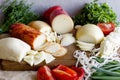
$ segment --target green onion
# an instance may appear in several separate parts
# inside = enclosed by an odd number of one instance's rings
[[[101,80],[120,80],[120,77],[112,76],[92,76],[92,79]]]
[[[119,70],[120,69],[120,65],[117,67],[115,67],[108,70],[112,71]]]
[[[93,68],[106,74],[113,76],[120,76],[120,73],[111,71],[110,70],[106,70],[101,68],[93,67]]]
[[[111,65],[107,66],[109,65],[102,67],[105,69],[109,69],[120,66],[120,64],[115,64],[117,65]]]

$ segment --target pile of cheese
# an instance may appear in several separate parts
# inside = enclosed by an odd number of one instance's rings
[[[34,22],[30,22],[28,25],[33,28],[43,33],[46,37],[47,38],[43,40],[45,41],[40,42],[42,41],[37,41],[38,45],[40,43],[43,45],[39,46],[38,46],[37,50],[32,49],[31,46],[22,40],[14,37],[11,37],[10,34],[0,34],[0,59],[13,61],[20,62],[23,60],[24,61],[31,65],[31,66],[40,64],[40,63],[44,61],[47,63],[45,64],[52,62],[56,57],[60,57],[64,56],[67,52],[67,49],[62,46],[69,46],[69,45],[74,43],[75,41],[75,39],[71,33],[58,35],[56,32],[52,31],[52,30],[51,26],[46,23],[42,21],[32,21]]]

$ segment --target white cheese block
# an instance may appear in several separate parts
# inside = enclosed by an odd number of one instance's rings
[[[103,40],[104,36],[104,35],[100,28],[97,26],[93,24],[87,24],[83,26],[78,29],[76,35],[77,40],[85,42],[98,44]]]
[[[7,38],[0,39],[0,59],[9,60],[18,62],[22,62],[21,61],[26,54],[28,50],[29,52],[31,49],[31,47],[26,43],[21,40],[16,38],[9,37]]]

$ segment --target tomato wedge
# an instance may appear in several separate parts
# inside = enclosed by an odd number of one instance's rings
[[[37,72],[37,80],[55,80],[52,75],[50,68],[46,66],[42,66],[44,67],[40,67]]]
[[[97,26],[100,27],[100,28],[104,34],[104,35],[108,35],[110,32],[114,31],[115,27],[115,24],[111,22],[112,23],[98,23]]]
[[[78,76],[78,79],[76,80],[83,80],[85,73],[84,69],[82,68],[77,67],[73,66],[70,68],[77,72]]]
[[[57,80],[77,80],[77,73],[75,71],[68,67],[63,65],[59,65],[58,67],[52,70],[53,74],[56,79]]]

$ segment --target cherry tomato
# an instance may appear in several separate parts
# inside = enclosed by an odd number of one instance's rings
[[[114,31],[115,27],[115,24],[111,22],[112,23],[98,23],[97,26],[100,27],[101,30],[103,31],[104,35],[108,35],[110,32]]]
[[[57,80],[77,80],[77,73],[75,71],[68,67],[63,65],[59,65],[58,67],[52,70],[53,74],[56,79]]]
[[[73,66],[70,68],[77,72],[78,76],[78,79],[76,80],[83,80],[83,78],[85,74],[85,72],[83,68],[80,68]]]
[[[42,66],[44,67],[40,67],[37,72],[37,80],[55,80],[52,75],[50,68],[46,66]]]

